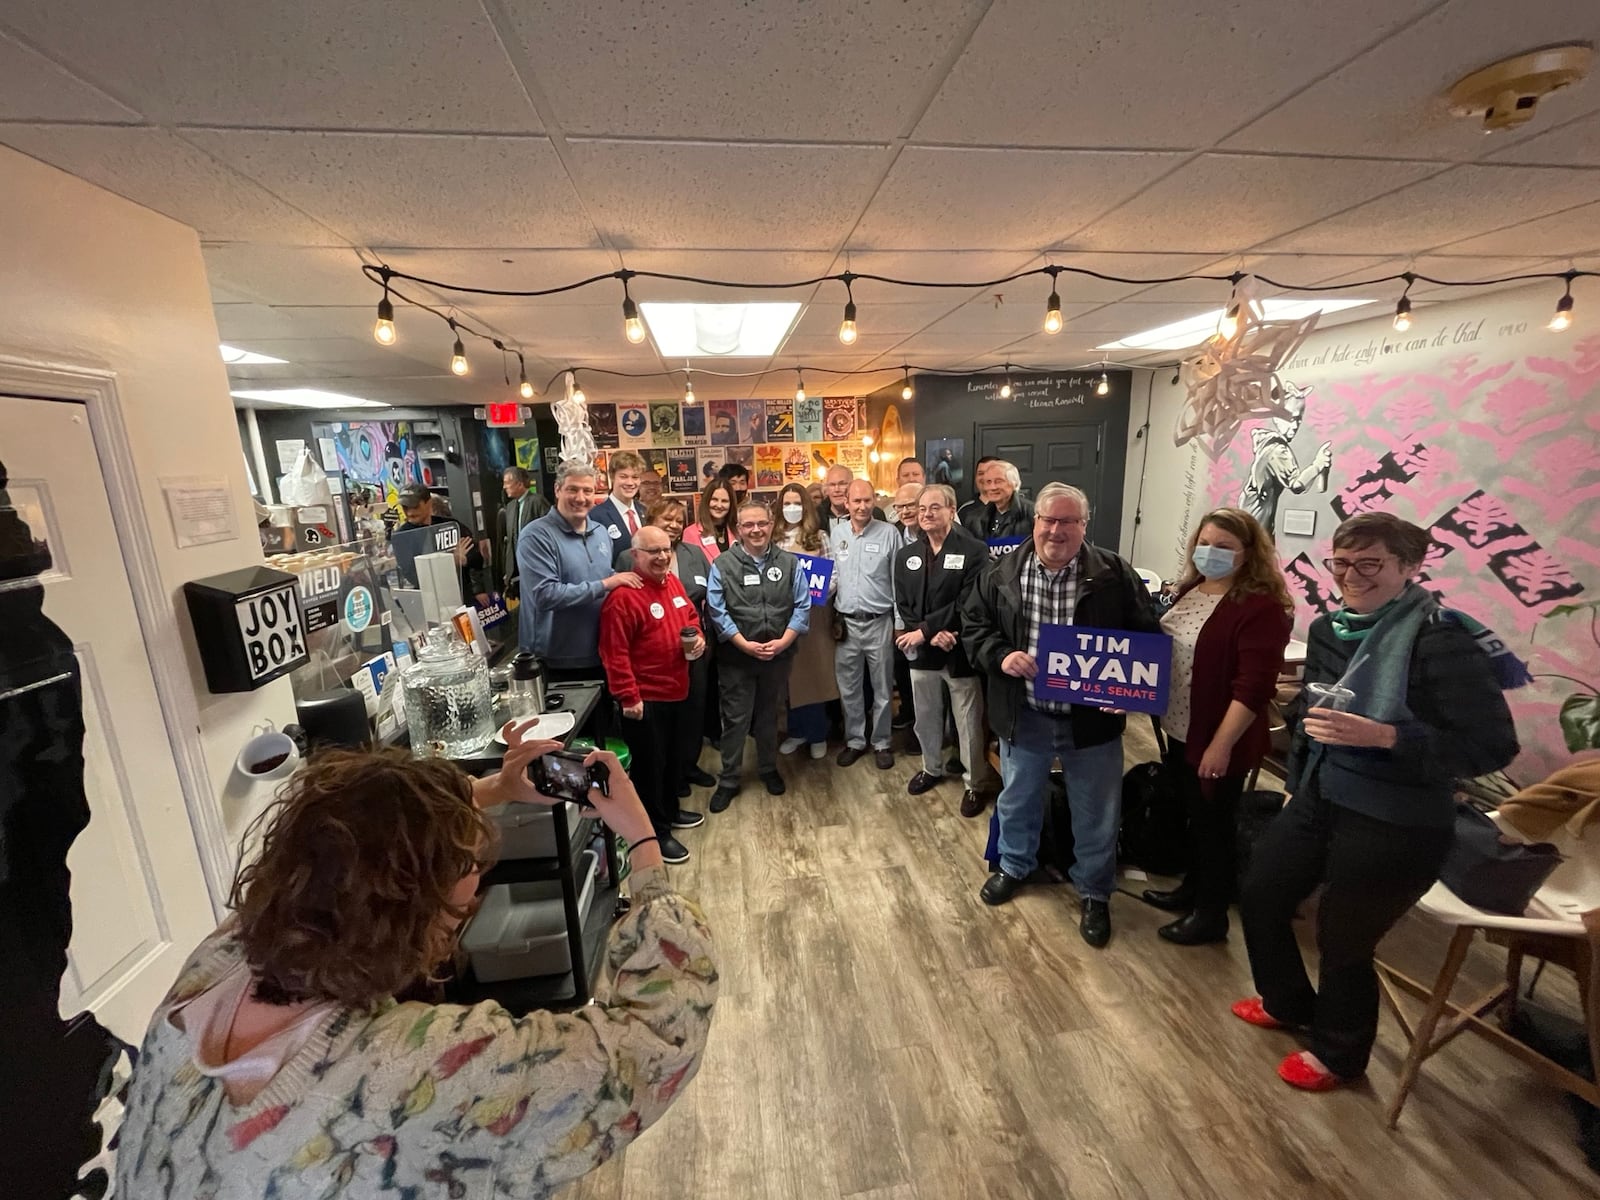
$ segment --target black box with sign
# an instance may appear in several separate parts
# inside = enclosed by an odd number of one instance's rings
[[[292,574],[263,566],[244,569],[184,584],[184,590],[208,686],[214,694],[253,691],[309,661],[305,622],[299,595],[299,580]]]

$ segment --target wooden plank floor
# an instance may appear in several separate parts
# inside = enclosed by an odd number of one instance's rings
[[[1113,899],[1114,939],[1106,951],[1088,949],[1076,932],[1077,901],[1068,886],[1029,889],[1001,910],[979,902],[986,820],[962,821],[953,784],[914,798],[903,789],[917,762],[903,753],[892,771],[786,757],[789,794],[774,799],[752,782],[729,810],[682,836],[694,856],[674,877],[704,905],[720,946],[724,982],[701,1074],[662,1122],[624,1155],[563,1194],[573,1200],[699,1200],[1105,1198],[1407,1197],[1423,1200],[1592,1197],[1600,1187],[1575,1146],[1573,1121],[1560,1096],[1511,1059],[1465,1036],[1430,1061],[1395,1134],[1383,1127],[1383,1112],[1405,1049],[1400,1032],[1386,1013],[1367,1084],[1330,1095],[1297,1094],[1275,1078],[1275,1063],[1295,1042],[1234,1020],[1226,1006],[1252,989],[1240,935],[1217,947],[1177,948],[1154,935],[1166,916],[1124,895]],[[1447,940],[1439,928],[1410,917],[1392,936],[1384,956],[1431,980]],[[1575,1007],[1575,991],[1552,970],[1540,987],[1540,1003]],[[1471,965],[1474,982],[1492,980],[1500,960],[1480,947]],[[1150,739],[1130,732],[1127,756],[1137,762]]]

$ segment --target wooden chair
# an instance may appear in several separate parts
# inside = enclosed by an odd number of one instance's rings
[[[1600,1107],[1600,981],[1600,828],[1591,827],[1582,841],[1562,836],[1553,838],[1566,857],[1520,917],[1475,909],[1439,882],[1418,902],[1417,911],[1454,929],[1439,972],[1431,987],[1412,979],[1381,960],[1376,963],[1383,998],[1411,1044],[1386,1118],[1393,1129],[1419,1074],[1423,1062],[1468,1029],[1527,1064],[1554,1085]],[[1576,973],[1596,1080],[1584,1079],[1506,1033],[1519,991],[1523,959],[1532,956],[1570,968]],[[1509,951],[1505,979],[1489,992],[1461,1006],[1449,999],[1473,939],[1480,932]],[[1399,1002],[1401,991],[1426,1002],[1421,1017],[1413,1028]],[[1499,1010],[1500,1022],[1485,1019]]]

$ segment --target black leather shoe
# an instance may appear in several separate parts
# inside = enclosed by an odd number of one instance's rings
[[[689,861],[690,853],[674,836],[668,835],[659,839],[659,846],[663,862],[673,866]]]
[[[876,749],[874,753],[874,760],[876,768],[880,770],[892,769],[895,761],[892,751],[885,749]]]
[[[692,792],[691,783],[685,782],[680,787],[677,793],[677,799],[687,798]]]
[[[700,787],[714,787],[716,783],[715,777],[697,766],[693,766],[688,770],[687,775],[688,782],[693,786]]]
[[[785,781],[780,774],[774,772],[769,774],[763,774],[761,777],[768,794],[776,796],[784,794],[787,790]]]
[[[892,721],[892,729],[897,730],[905,730],[913,727],[915,723],[915,713],[910,713],[902,712],[895,715]]]
[[[1102,948],[1107,945],[1111,937],[1111,925],[1108,902],[1103,900],[1084,899],[1082,903],[1082,915],[1080,925],[1080,932],[1085,942],[1094,948]]]
[[[671,828],[676,829],[685,829],[694,828],[704,824],[705,818],[704,814],[690,810],[679,808],[671,821]]]
[[[942,776],[930,774],[919,770],[912,777],[908,783],[907,788],[908,793],[912,795],[921,795],[935,787],[942,781]]]
[[[720,813],[726,810],[731,804],[736,794],[736,789],[720,787],[713,794],[709,803],[709,808],[712,813]]]
[[[966,768],[962,761],[959,757],[953,757],[945,763],[944,770],[945,774],[954,775],[962,775],[966,774]]]
[[[1189,946],[1220,942],[1227,940],[1229,928],[1229,920],[1226,912],[1206,911],[1197,909],[1175,921],[1158,929],[1159,936],[1172,943]]]
[[[841,767],[847,767],[851,766],[865,756],[867,752],[865,748],[847,747],[836,757],[836,764]]]
[[[1146,889],[1141,894],[1141,898],[1145,903],[1164,911],[1184,913],[1191,911],[1195,905],[1194,892],[1185,883],[1172,890]]]
[[[980,897],[986,905],[997,906],[1006,903],[1023,887],[1023,881],[1014,878],[1002,872],[995,872],[980,889]]]
[[[981,814],[986,806],[987,801],[984,795],[969,788],[964,791],[960,804],[960,815],[965,818],[974,818]]]

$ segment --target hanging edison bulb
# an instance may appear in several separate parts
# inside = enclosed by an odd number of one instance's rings
[[[797,367],[797,387],[794,398],[797,404],[801,404],[805,402],[806,398],[806,393],[803,381],[803,375]]]
[[[1571,292],[1571,277],[1568,276],[1566,290],[1559,300],[1554,313],[1548,324],[1548,329],[1553,332],[1564,332],[1570,328],[1573,322],[1574,301]]]
[[[467,374],[469,370],[469,365],[465,356],[463,343],[458,333],[454,341],[450,367],[453,374],[459,377]]]
[[[1063,321],[1059,294],[1053,290],[1048,299],[1047,306],[1047,312],[1043,327],[1045,332],[1052,335],[1060,332],[1063,327]]]
[[[394,311],[386,287],[384,295],[377,307],[377,317],[373,332],[375,340],[381,345],[391,346],[396,343],[397,333],[394,321]]]
[[[1103,397],[1109,395],[1111,390],[1109,380],[1108,373],[1103,372],[1095,388],[1096,395]]]

